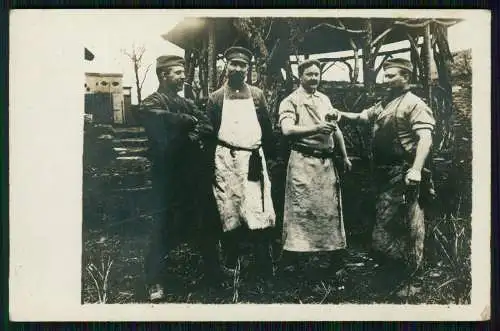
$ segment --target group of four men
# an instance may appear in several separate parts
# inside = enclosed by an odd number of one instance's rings
[[[150,299],[154,301],[165,297],[163,284],[168,251],[187,237],[193,238],[203,255],[205,279],[212,282],[221,279],[216,242],[221,240],[227,266],[234,267],[241,253],[239,247],[242,232],[250,232],[257,238],[256,259],[263,273],[273,273],[273,262],[268,250],[272,239],[271,229],[275,227],[276,217],[271,191],[270,169],[266,164],[276,156],[276,141],[263,91],[244,82],[253,54],[243,47],[231,47],[224,54],[227,64],[227,80],[221,88],[210,95],[204,111],[197,109],[193,102],[178,95],[185,82],[184,59],[177,56],[162,56],[157,59],[158,90],[142,102],[140,114],[149,139],[152,165],[154,198],[158,207],[155,226],[145,267]],[[360,113],[340,112],[333,107],[328,97],[317,90],[321,77],[321,64],[315,60],[304,61],[298,68],[300,87],[282,101],[279,110],[279,125],[291,148],[287,167],[283,219],[283,250],[287,252],[338,252],[346,247],[339,174],[334,162],[335,149],[340,148],[345,169],[350,170],[352,166],[346,151],[343,136],[338,124],[341,119],[373,123],[373,158],[375,166],[376,208],[377,212],[372,244],[376,250],[416,268],[422,260],[424,232],[424,215],[418,201],[421,174],[432,143],[431,135],[435,123],[430,108],[409,90],[411,63],[403,58],[385,61],[385,77],[390,88],[390,95],[382,102]]]

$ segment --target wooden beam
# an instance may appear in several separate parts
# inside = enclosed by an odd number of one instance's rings
[[[316,59],[322,62],[326,62],[343,61],[352,60],[356,58],[353,56],[346,56],[344,57],[320,58]],[[391,55],[405,53],[411,51],[411,48],[403,48],[405,49],[400,49],[396,50],[379,52],[378,55],[379,56]],[[291,65],[292,64],[297,64],[298,62],[294,60],[290,60]],[[421,43],[417,46],[421,47],[424,45]],[[363,55],[360,55],[359,58],[363,58]]]
[[[376,54],[373,54],[372,51],[373,32],[371,18],[364,19],[363,28],[366,32],[363,39],[362,51],[363,55],[363,79],[364,83],[368,90],[368,94],[372,94],[376,79],[375,74],[374,76],[375,70],[374,66],[375,58]]]
[[[431,83],[432,85],[431,78],[431,51],[432,53],[431,44],[431,39],[430,26],[429,24],[425,26],[424,33],[424,46],[425,53],[424,51],[425,60],[424,58],[425,68],[425,80],[424,84],[427,100],[429,107],[431,103],[432,91],[431,93],[432,88]]]
[[[251,62],[248,67],[246,82],[247,80],[247,84],[252,84],[252,73],[254,65],[254,64],[255,63]]]

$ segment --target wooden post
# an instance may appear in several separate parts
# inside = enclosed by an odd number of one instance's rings
[[[216,87],[217,83],[217,79],[216,56],[216,44],[215,27],[215,23],[212,19],[208,19],[208,40],[207,51],[208,73],[208,94],[214,91]]]
[[[187,98],[194,100],[197,98],[194,94],[193,86],[192,85],[194,81],[195,69],[195,60],[193,56],[193,50],[190,48],[185,50],[185,70],[186,80],[185,78],[186,83],[184,86],[184,96]]]
[[[427,101],[427,103],[430,107],[431,103],[432,92],[431,90],[432,86],[431,75],[431,43],[430,24],[426,24],[424,31],[424,52],[425,74],[425,78],[424,85]]]
[[[202,91],[202,97],[208,97],[209,92],[208,88],[209,84],[208,75],[208,56],[207,52],[208,48],[208,38],[204,38],[202,42],[202,48],[200,54],[199,68],[200,82],[201,87]]]
[[[253,62],[250,62],[249,67],[248,65],[247,80],[247,84],[252,84],[252,78],[253,74],[252,76],[253,68]]]
[[[373,39],[372,30],[372,24],[371,19],[364,19],[363,29],[367,31],[363,40],[363,46],[362,50],[363,54],[363,78],[364,84],[369,94],[373,96],[374,90],[376,77],[374,77],[374,62],[373,55],[371,51],[372,37]]]

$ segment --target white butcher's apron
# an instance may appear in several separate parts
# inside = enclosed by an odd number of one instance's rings
[[[219,213],[221,217],[223,232],[234,230],[244,224],[251,230],[268,228],[275,226],[275,214],[271,196],[271,187],[261,144],[262,133],[252,97],[245,99],[228,99],[225,94],[223,103],[221,124],[218,136],[220,143],[215,150],[215,182],[213,188]],[[263,177],[258,181],[252,181],[248,179],[251,151],[257,149],[261,158]]]

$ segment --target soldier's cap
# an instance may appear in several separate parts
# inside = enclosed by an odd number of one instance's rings
[[[183,57],[178,56],[174,55],[165,55],[157,58],[156,64],[156,68],[166,68],[174,66],[183,66],[185,65],[185,61]]]
[[[317,67],[321,69],[321,62],[318,60],[314,59],[310,59],[302,62],[298,65],[298,70],[301,71],[306,68],[312,65],[316,65]]]
[[[234,46],[229,48],[225,51],[224,56],[228,61],[236,59],[244,62],[248,64],[250,63],[253,56],[252,52],[249,50],[243,47],[238,46]]]
[[[392,59],[389,59],[384,62],[383,66],[384,70],[391,68],[398,68],[406,70],[410,72],[413,72],[413,66],[411,62],[410,61],[403,58],[396,58]]]

